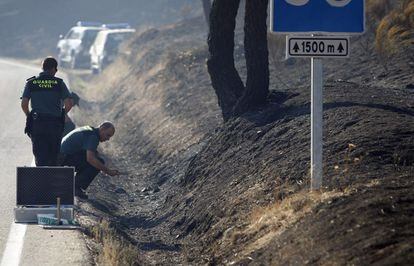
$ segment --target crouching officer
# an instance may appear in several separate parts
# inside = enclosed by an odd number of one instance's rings
[[[32,148],[35,159],[36,166],[55,166],[57,163],[57,157],[59,153],[62,136],[65,117],[72,107],[72,102],[69,91],[63,80],[59,78],[55,77],[58,65],[56,60],[52,57],[47,57],[42,64],[43,71],[36,77],[29,78],[26,83],[22,96],[21,107],[27,118],[25,131],[31,139],[32,143]],[[29,110],[29,100],[31,104],[31,110]]]
[[[75,167],[76,174],[75,179],[75,196],[82,198],[87,198],[87,196],[84,192],[100,171],[111,176],[115,176],[121,173],[117,170],[108,168],[105,164],[104,160],[98,156],[97,148],[100,142],[108,141],[115,134],[115,127],[111,122],[105,121],[97,128],[86,126],[75,129],[65,136],[62,140],[59,161],[60,165],[65,166],[71,166]]]

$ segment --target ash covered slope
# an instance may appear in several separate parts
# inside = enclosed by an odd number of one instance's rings
[[[105,71],[101,79],[95,80],[84,96],[98,101],[80,111],[89,114],[88,123],[95,113],[114,121],[119,129],[108,147],[115,163],[132,173],[128,178],[98,178],[90,190],[93,200],[104,206],[149,261],[162,264],[180,263],[305,264],[326,264],[408,263],[413,261],[414,227],[413,167],[414,157],[414,112],[412,64],[403,55],[386,62],[387,68],[382,67],[373,51],[358,49],[364,38],[354,39],[351,59],[325,62],[324,123],[324,190],[320,193],[308,194],[309,180],[310,114],[309,61],[300,59],[292,64],[276,61],[271,66],[271,89],[275,90],[267,106],[221,125],[215,96],[211,87],[205,64],[207,55],[205,22],[200,18],[154,30],[150,30],[136,37],[129,45],[124,56]],[[239,49],[236,54],[239,72],[246,73]],[[77,121],[85,122],[85,115]]]

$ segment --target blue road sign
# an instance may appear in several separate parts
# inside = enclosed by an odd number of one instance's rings
[[[271,0],[271,31],[281,33],[337,33],[342,34],[346,33],[353,34],[359,34],[364,32],[365,21],[364,0]]]

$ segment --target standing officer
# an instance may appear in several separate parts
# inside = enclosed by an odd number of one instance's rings
[[[32,143],[32,148],[35,159],[36,166],[55,166],[57,163],[57,157],[59,153],[65,118],[72,107],[72,101],[70,97],[70,92],[62,79],[55,77],[57,70],[58,62],[52,57],[47,57],[42,64],[43,71],[36,77],[29,78],[25,86],[22,97],[21,107],[27,118],[25,131],[31,139]],[[31,104],[31,110],[29,110],[29,100]],[[64,109],[61,108],[64,104]]]

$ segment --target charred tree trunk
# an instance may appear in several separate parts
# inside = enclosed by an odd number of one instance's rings
[[[222,111],[224,121],[227,121],[233,114],[233,109],[239,99],[243,93],[244,85],[234,65],[234,33],[236,22],[236,18],[240,0],[214,0],[210,15],[210,26],[208,40],[209,51],[210,55],[207,63],[208,71],[210,75],[213,87],[218,98],[218,103]]]
[[[265,103],[269,92],[269,72],[266,19],[267,15],[268,0],[247,0],[245,8],[244,44],[247,72],[246,89],[234,108],[234,114],[239,115],[253,108],[261,105]]]
[[[203,9],[206,21],[208,26],[209,26],[209,17],[211,10],[211,1],[209,0],[201,0],[203,5]]]
[[[268,0],[245,0],[245,10],[244,41],[247,72],[246,89],[235,67],[234,60],[234,34],[236,22],[236,18],[240,0],[214,0],[210,15],[210,28],[208,42],[210,55],[207,64],[213,87],[217,95],[219,105],[222,111],[224,121],[227,121],[230,117],[240,115],[248,111],[265,103],[269,93],[269,72],[267,38],[267,27],[266,23]]]

